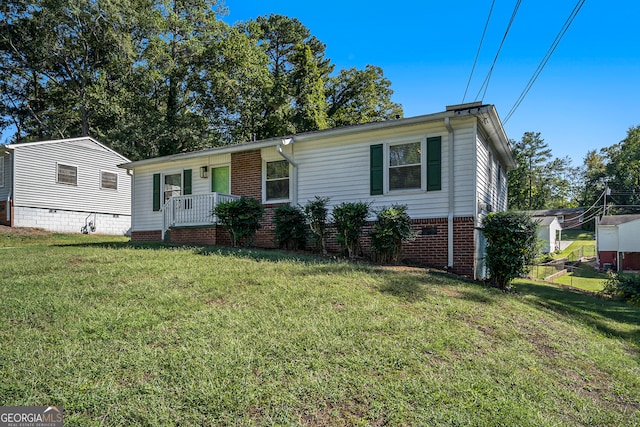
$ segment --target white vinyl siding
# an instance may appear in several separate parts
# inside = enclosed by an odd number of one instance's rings
[[[598,238],[597,242],[598,246],[598,251],[618,251],[620,246],[619,241],[619,235],[618,228],[613,225],[609,225],[605,226],[599,225],[597,232]]]
[[[125,170],[118,169],[117,165],[126,162],[126,159],[88,139],[79,141],[37,143],[18,145],[13,149],[14,167],[14,205],[27,207],[60,210],[105,213],[123,215],[131,215],[131,179]],[[101,183],[100,170],[117,170],[119,191],[104,192],[98,191]],[[58,164],[73,166],[77,166],[77,185],[63,185],[58,182]]]
[[[6,201],[9,196],[12,195],[12,175],[11,177],[12,169],[12,154],[7,154],[3,155],[0,155],[0,162],[2,162],[4,170],[3,171],[1,180],[3,181],[4,185],[0,187],[0,201]]]
[[[286,154],[295,161],[298,167],[289,166],[290,194],[290,203],[304,205],[316,196],[330,197],[329,210],[340,203],[358,201],[371,202],[372,212],[396,204],[408,205],[408,215],[414,218],[446,218],[451,208],[449,198],[449,136],[443,121],[439,120],[398,128],[373,130],[309,141],[297,141],[283,148]],[[441,137],[441,191],[426,191],[422,188],[391,191],[381,195],[370,195],[370,146],[382,143],[386,148],[393,144],[425,141],[431,137]],[[453,160],[454,167],[453,212],[456,217],[476,216],[478,187],[475,182],[480,170],[486,171],[486,163],[477,164],[475,117],[455,119],[451,121],[454,131]],[[162,212],[153,212],[152,207],[153,173],[169,174],[178,173],[185,169],[197,171],[204,165],[231,165],[229,153],[211,155],[203,152],[202,157],[137,166],[134,173],[135,191],[133,211],[134,231],[160,230],[162,226]],[[265,162],[284,161],[274,142],[273,146],[261,148],[263,188],[264,193]],[[208,194],[211,190],[211,179],[201,179],[194,171],[193,182],[193,194]]]
[[[408,206],[408,214],[414,218],[429,218],[446,217],[449,209],[448,196],[448,142],[446,128],[440,124],[429,123],[425,125],[412,127],[401,131],[371,132],[364,134],[322,141],[315,144],[294,144],[294,158],[298,165],[298,195],[297,202],[302,205],[316,196],[330,197],[329,208],[344,202],[360,201],[371,202],[372,211],[395,204],[404,204]],[[432,136],[440,136],[442,141],[442,191],[425,192],[422,188],[392,191],[382,195],[370,196],[370,145],[383,144],[387,146],[397,143],[423,141]],[[473,147],[468,140],[456,137],[456,170],[470,170],[467,182],[456,182],[456,191],[473,194],[472,178],[473,174]],[[456,215],[468,215],[469,203],[456,205]],[[459,211],[458,207],[465,208],[465,212]]]
[[[454,212],[455,216],[476,216],[475,188],[474,184],[476,177],[475,132],[475,127],[469,121],[458,124],[452,121],[455,133],[453,160],[454,166],[454,204],[455,208]],[[445,149],[444,141],[447,139],[443,135],[443,192],[445,188],[444,180],[448,177],[448,161],[444,159],[448,156],[448,148]]]
[[[134,194],[132,208],[132,226],[134,231],[140,231],[161,230],[163,225],[163,211],[153,211],[153,176],[156,172],[161,174],[161,190],[165,189],[162,175],[182,174],[184,170],[192,169],[192,194],[211,194],[211,177],[205,178],[200,178],[199,171],[201,166],[210,165],[230,165],[230,155],[226,154],[206,156],[175,162],[169,162],[135,169],[133,177],[133,190]],[[165,202],[161,200],[161,207]]]
[[[640,220],[636,220],[628,222],[619,225],[618,228],[619,239],[618,244],[618,251],[623,252],[640,252],[640,243],[638,240],[638,235],[640,235]]]

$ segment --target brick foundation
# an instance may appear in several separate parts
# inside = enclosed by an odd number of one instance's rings
[[[138,242],[157,242],[162,241],[162,230],[152,230],[150,231],[133,231],[131,234],[131,241]]]
[[[422,219],[414,220],[413,227],[417,235],[416,239],[405,243],[400,258],[402,262],[439,268],[446,268],[448,261],[448,229],[446,217],[435,219]],[[454,218],[454,265],[452,271],[457,274],[473,278],[475,268],[474,221],[472,217]],[[165,240],[172,243],[181,244],[212,245],[231,246],[231,240],[228,232],[223,226],[208,226],[204,227],[186,227],[172,228],[166,233]],[[275,248],[275,226],[273,222],[273,214],[276,206],[267,206],[265,214],[265,218],[262,224],[263,228],[258,231],[254,239],[254,246],[261,248]],[[371,241],[370,234],[373,229],[374,222],[369,222],[363,229],[361,237],[361,255],[371,257]],[[150,241],[161,241],[161,230],[152,231],[134,231],[130,240],[139,242]],[[327,249],[330,253],[339,254],[341,249],[333,233],[328,236]]]
[[[413,220],[413,229],[417,236],[415,240],[404,243],[400,258],[402,262],[439,268],[446,268],[448,261],[448,218],[436,218],[434,219],[419,219]],[[454,240],[453,257],[454,265],[452,271],[457,274],[474,278],[475,259],[474,217],[460,217],[454,219]],[[369,222],[364,227],[361,236],[361,255],[370,257],[372,252],[370,234],[373,230],[374,222]],[[335,233],[329,235],[326,244],[328,252],[340,254],[341,248],[335,238]]]
[[[435,219],[416,219],[413,223],[417,238],[413,241],[404,244],[401,260],[408,263],[443,268],[448,265],[448,218],[437,218]],[[260,150],[231,153],[231,193],[240,196],[251,197],[262,201],[262,160]],[[453,272],[470,277],[474,276],[475,234],[473,217],[454,218],[454,263]],[[173,243],[184,244],[215,245],[230,245],[231,241],[227,231],[221,226],[175,228],[168,231],[167,240]],[[275,235],[274,212],[278,204],[265,205],[265,212],[261,227],[254,238],[254,246],[262,248],[276,248]],[[361,239],[362,255],[371,256],[371,243],[370,234],[373,228],[373,221],[364,226]],[[161,241],[161,231],[133,232],[132,241]],[[330,235],[327,242],[327,251],[338,254],[341,249],[334,236]]]

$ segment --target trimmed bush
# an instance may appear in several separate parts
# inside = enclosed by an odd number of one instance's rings
[[[261,228],[260,221],[263,219],[265,208],[257,199],[241,197],[240,199],[221,203],[212,211],[212,214],[217,216],[220,223],[227,229],[230,234],[233,247],[240,245],[247,247],[253,245],[253,239],[257,230]]]
[[[529,267],[534,261],[537,255],[537,229],[538,225],[527,213],[509,211],[505,212],[490,213],[482,220],[483,233],[487,240],[486,265],[489,271],[490,278],[494,285],[503,290],[508,290],[512,281],[516,278],[524,276],[528,271]]]
[[[412,226],[412,220],[406,211],[407,205],[392,205],[394,206],[384,208],[377,213],[377,219],[371,234],[371,240],[374,258],[377,262],[398,264],[403,242],[411,240],[415,238],[415,233]]]
[[[316,250],[321,251],[323,255],[327,255],[326,244],[326,237],[328,226],[327,222],[329,215],[327,205],[330,199],[331,198],[315,196],[315,199],[308,201],[304,208],[304,213],[312,234]]]
[[[362,229],[365,224],[370,211],[370,204],[363,202],[344,202],[333,208],[333,219],[337,234],[336,239],[342,247],[346,251],[349,258],[354,258],[360,253],[360,247],[359,243]]]
[[[295,206],[285,205],[281,205],[276,208],[274,213],[275,233],[276,240],[280,248],[291,249],[304,249],[306,242],[306,218],[301,208]]]

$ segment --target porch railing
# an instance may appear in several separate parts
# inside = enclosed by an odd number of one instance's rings
[[[212,224],[217,222],[217,218],[212,214],[212,210],[220,203],[239,199],[239,196],[217,193],[212,193],[203,195],[190,195],[171,197],[164,205],[162,209],[164,214],[163,227],[163,238],[165,233],[170,227],[183,226],[196,226]]]

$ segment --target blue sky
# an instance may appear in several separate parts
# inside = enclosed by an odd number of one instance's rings
[[[375,0],[364,1],[328,0],[317,2],[294,0],[225,0],[228,15],[222,18],[230,24],[273,13],[296,17],[327,46],[326,54],[339,69],[354,67],[363,68],[368,64],[382,67],[394,90],[393,100],[403,105],[406,117],[443,111],[446,105],[461,103],[492,2],[488,0],[437,1],[433,0],[394,2]],[[629,128],[640,124],[640,36],[638,32],[640,3],[635,0],[587,0],[523,101],[504,126],[509,139],[520,140],[525,131],[539,132],[556,157],[570,156],[574,166],[582,165],[586,151],[611,146],[625,138]],[[519,8],[496,63],[483,102],[495,104],[503,121],[514,105],[576,5],[578,0],[523,0]],[[518,0],[496,0],[478,62],[465,102],[474,101],[490,68]]]

